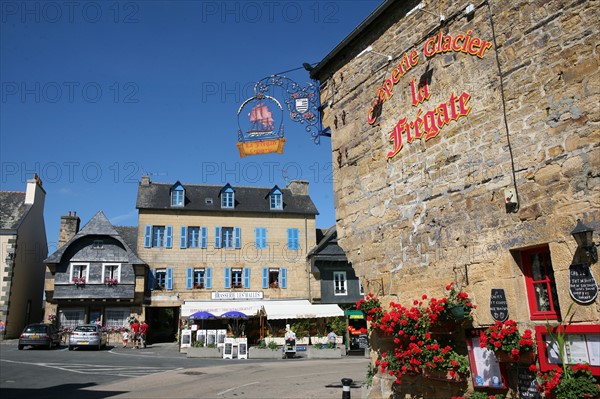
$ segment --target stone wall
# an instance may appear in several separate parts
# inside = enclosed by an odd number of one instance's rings
[[[419,2],[394,2],[357,36],[348,40],[343,50],[318,66],[314,74],[322,83],[322,103],[331,102],[324,112],[324,126],[332,128],[332,156],[339,242],[367,291],[377,293],[383,300],[410,303],[424,294],[441,297],[446,283],[456,280],[478,303],[473,326],[485,326],[493,322],[489,309],[491,287],[505,289],[511,318],[518,321],[521,329],[544,323],[530,320],[520,253],[526,249],[544,245],[549,247],[560,305],[563,313],[573,302],[569,294],[568,265],[584,260],[571,234],[578,218],[594,229],[596,242],[600,228],[600,93],[597,1],[492,1],[475,4],[474,13],[466,15],[463,1],[424,1],[425,10],[412,10]],[[574,304],[574,323],[599,323],[600,300],[596,299],[591,305]],[[505,205],[513,189],[519,207]],[[381,116],[377,118],[375,99],[382,101]],[[597,280],[600,275],[600,264],[590,266]],[[445,397],[431,391],[425,397]],[[438,41],[450,46],[437,50]],[[376,52],[364,52],[368,45]]]

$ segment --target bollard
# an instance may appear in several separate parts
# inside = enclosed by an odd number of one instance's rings
[[[343,387],[342,399],[351,399],[351,394],[350,387],[353,381],[351,378],[342,378],[341,380]]]

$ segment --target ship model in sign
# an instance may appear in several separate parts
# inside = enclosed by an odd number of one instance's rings
[[[245,101],[240,107],[238,111],[238,141],[237,146],[241,157],[248,155],[253,155],[273,153],[283,153],[284,144],[286,139],[283,136],[283,125],[281,121],[277,127],[275,118],[272,110],[279,110],[281,114],[279,120],[283,121],[283,109],[280,103],[273,97],[260,93],[255,96]],[[242,130],[242,123],[248,128]],[[244,109],[249,109],[249,111],[244,112]],[[249,119],[249,128],[248,121],[246,114]]]

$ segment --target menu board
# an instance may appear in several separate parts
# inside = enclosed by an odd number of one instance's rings
[[[598,292],[598,286],[592,274],[589,264],[581,263],[583,264],[572,264],[569,268],[569,290],[572,298],[577,302],[583,304],[587,304],[592,302],[596,299]]]
[[[470,338],[469,347],[471,363],[471,368],[474,386],[476,387],[505,388],[505,384],[499,362],[497,360],[493,351],[480,347],[480,342],[479,337],[475,336]]]
[[[568,364],[587,363],[593,366],[600,366],[600,334],[567,334],[563,350]],[[547,358],[549,363],[554,364],[560,364],[561,362],[557,343],[552,339],[550,335],[546,335],[545,338],[547,350]]]
[[[495,321],[500,321],[505,322],[508,318],[508,306],[504,289],[497,289],[493,288],[491,291],[490,300],[490,311],[492,316]]]
[[[358,344],[360,349],[364,349],[369,348],[368,335],[366,334],[360,334],[358,340]]]
[[[517,373],[519,398],[524,399],[541,399],[540,393],[537,388],[538,384],[535,373],[530,371],[528,368],[518,368]]]

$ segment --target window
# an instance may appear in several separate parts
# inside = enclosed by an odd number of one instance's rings
[[[522,252],[523,268],[530,311],[530,316],[531,320],[556,320],[560,318],[560,312],[557,293],[551,261],[550,251],[548,247],[542,247]]]
[[[215,227],[215,248],[232,248],[241,249],[241,227]]]
[[[172,226],[161,226],[145,225],[145,231],[144,248],[172,248]]]
[[[272,268],[264,267],[262,270],[262,288],[287,288],[287,272],[287,268]]]
[[[71,282],[78,284],[84,284],[89,281],[88,279],[89,269],[89,265],[81,263],[75,263],[71,265]]]
[[[240,268],[233,268],[235,269],[231,269],[231,284],[232,288],[241,288],[243,283],[243,278],[242,269]]]
[[[224,208],[234,208],[235,201],[234,196],[234,190],[229,186],[222,191],[221,196],[221,207]]]
[[[250,288],[250,268],[247,267],[243,268],[232,268],[226,267],[224,270],[224,288]]]
[[[346,272],[333,272],[334,284],[334,294],[337,295],[347,295],[347,285]]]
[[[275,210],[283,210],[282,194],[280,190],[276,189],[271,193],[270,198],[270,209]]]
[[[362,296],[364,296],[365,292],[364,294],[364,287],[361,281],[359,281],[359,294]]]
[[[174,207],[183,207],[184,205],[185,194],[185,190],[183,186],[178,182],[172,187],[171,192],[171,206]]]
[[[103,280],[105,284],[116,284],[120,282],[120,270],[121,264],[103,264]]]
[[[198,289],[205,288],[205,270],[203,269],[194,269],[193,272],[193,288]]]
[[[196,268],[191,267],[186,269],[186,289],[212,289],[212,267],[200,268],[196,267]]]
[[[73,329],[78,325],[85,323],[85,310],[77,308],[79,309],[59,310],[60,318],[60,324],[63,328],[67,327]]]
[[[93,243],[92,248],[95,249],[103,249],[103,240],[94,240]]]
[[[288,231],[288,249],[291,250],[298,250],[299,248],[299,230],[296,228],[289,228]]]
[[[157,269],[155,273],[155,289],[164,289],[166,286],[166,269]]]
[[[180,243],[180,248],[207,248],[207,227],[189,226],[181,226]]]
[[[105,324],[107,328],[114,328],[129,327],[127,320],[130,313],[130,308],[107,308],[105,312]]]
[[[266,249],[267,247],[267,229],[265,228],[256,228],[255,231],[255,248],[258,249]]]

